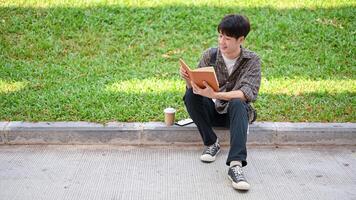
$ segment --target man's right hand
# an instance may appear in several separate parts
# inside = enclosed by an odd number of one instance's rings
[[[187,87],[190,88],[191,88],[191,84],[190,83],[191,81],[187,72],[183,67],[180,67],[180,74],[181,78],[185,80],[186,82]]]

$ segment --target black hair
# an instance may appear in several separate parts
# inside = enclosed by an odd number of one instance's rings
[[[222,19],[217,28],[218,32],[226,35],[230,37],[233,37],[237,39],[242,36],[244,36],[246,38],[250,30],[250,24],[248,18],[244,16],[235,14],[230,14],[228,15],[227,15]]]

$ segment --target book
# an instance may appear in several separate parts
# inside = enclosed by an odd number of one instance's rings
[[[203,81],[207,82],[207,83],[215,92],[219,91],[219,85],[214,68],[212,67],[205,67],[192,70],[189,67],[183,60],[184,59],[179,59],[180,64],[182,68],[186,69],[187,73],[188,73],[189,77],[195,84],[201,88],[205,88]]]

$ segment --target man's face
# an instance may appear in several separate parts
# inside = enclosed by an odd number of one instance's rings
[[[243,41],[243,36],[237,39],[233,37],[226,36],[225,34],[219,33],[218,40],[219,47],[222,53],[227,54],[232,54],[232,53],[237,51],[242,43]]]

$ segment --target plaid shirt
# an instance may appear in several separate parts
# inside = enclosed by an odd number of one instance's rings
[[[260,86],[261,80],[261,68],[260,59],[257,54],[242,47],[240,56],[237,60],[233,67],[231,75],[229,77],[228,71],[220,51],[218,47],[217,53],[215,70],[219,84],[219,92],[227,92],[235,90],[241,90],[244,94],[246,98],[248,103],[256,100]],[[215,107],[218,113],[222,114],[227,112],[229,102],[224,100],[217,99],[215,102]],[[197,67],[208,67],[211,55],[210,53],[211,49],[209,49],[204,52],[202,57]]]

